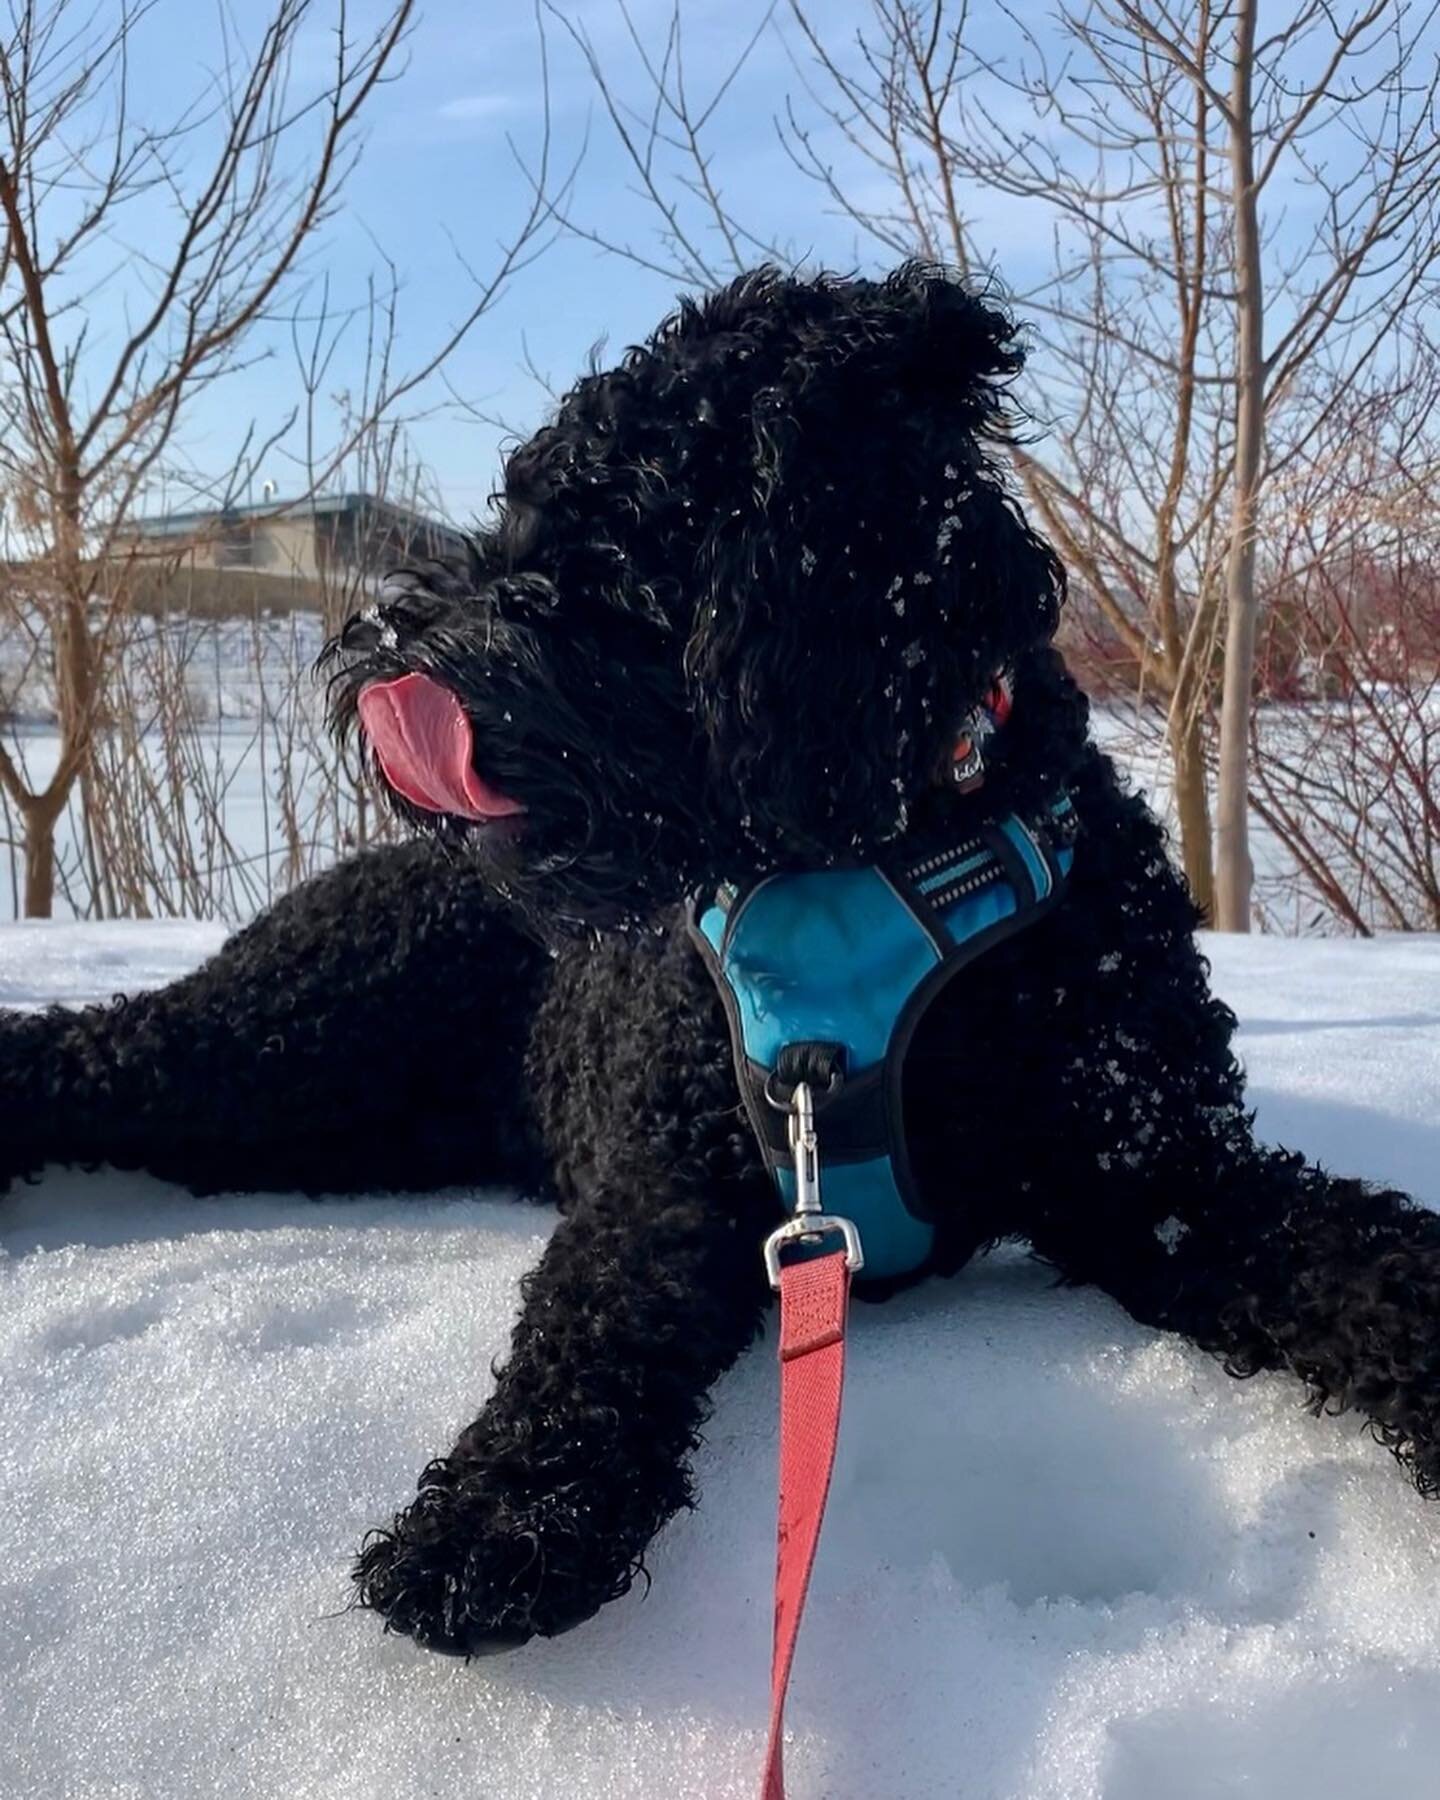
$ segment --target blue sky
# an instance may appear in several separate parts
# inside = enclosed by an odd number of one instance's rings
[[[543,111],[538,37],[529,1],[428,0],[410,42],[404,72],[372,102],[363,158],[310,266],[327,272],[335,305],[358,301],[384,250],[402,273],[402,356],[421,354],[465,307],[468,283],[456,260],[455,245],[483,272],[527,208],[528,191],[509,144],[533,156],[541,140]],[[462,520],[483,505],[494,484],[504,424],[528,431],[543,417],[547,398],[525,361],[564,387],[599,343],[617,350],[646,332],[673,302],[678,284],[573,239],[556,243],[479,324],[449,366],[450,384],[490,420],[453,408],[415,424],[412,437],[453,515]],[[772,31],[758,45],[718,121],[713,141],[728,197],[741,217],[792,253],[846,268],[885,261],[828,211],[818,189],[795,171],[778,146],[772,119],[798,84],[785,45]],[[646,244],[653,220],[625,191],[627,179],[581,58],[552,21],[548,35],[554,160],[566,165],[590,133],[573,198],[574,212]],[[285,334],[275,333],[270,358],[201,399],[187,421],[185,453],[204,472],[225,467],[243,424],[254,414],[262,428],[281,418],[294,397],[294,365]],[[196,16],[194,33],[175,33],[178,0],[163,0],[136,57],[140,104],[167,106],[202,82],[213,42]],[[766,11],[764,0],[685,0],[686,40],[694,87],[702,96]],[[606,61],[623,70],[631,58],[614,0],[564,0],[567,14],[584,23]],[[670,0],[633,0],[631,15],[647,36],[663,31]],[[868,12],[867,0],[827,0],[826,18],[835,28]],[[321,63],[327,46],[317,32],[295,70],[301,82]],[[277,452],[267,472],[284,492],[296,486],[293,467]],[[342,351],[333,385],[347,372]],[[359,359],[358,330],[348,368]]]
[[[470,289],[455,250],[484,272],[527,209],[528,191],[510,144],[533,158],[540,144],[543,112],[538,38],[531,0],[427,0],[409,44],[405,67],[372,101],[362,160],[310,261],[312,282],[325,272],[336,308],[356,303],[386,254],[403,279],[401,363],[421,357],[465,308]],[[449,365],[449,384],[473,409],[449,406],[413,425],[412,438],[451,515],[462,522],[482,508],[494,485],[506,426],[528,432],[543,416],[548,401],[525,361],[563,388],[602,343],[613,354],[645,333],[674,300],[677,282],[572,239],[558,241],[477,326]],[[893,260],[836,214],[818,187],[796,171],[777,142],[774,119],[801,84],[783,37],[772,28],[763,37],[717,118],[710,141],[727,198],[741,219],[792,256],[844,268],[879,267]],[[549,26],[552,163],[565,167],[590,135],[570,206],[577,218],[654,251],[654,215],[636,199],[582,59],[554,22]],[[197,469],[212,475],[227,466],[251,417],[263,434],[295,399],[295,369],[286,334],[276,331],[266,360],[201,398],[187,420],[183,449]],[[190,0],[160,0],[135,47],[137,111],[167,113],[203,84],[216,44],[214,13],[191,9]],[[1051,221],[1044,206],[971,194],[970,219],[983,253],[1011,289],[1022,289],[1049,267]],[[767,0],[682,0],[692,92],[703,100],[767,10]],[[616,0],[557,0],[561,9],[590,33],[603,62],[626,85],[636,66]],[[831,42],[844,43],[872,12],[870,0],[815,0]],[[998,18],[998,0],[972,0],[968,28],[972,43],[989,50],[1013,34]],[[630,14],[647,45],[662,41],[672,0],[630,0]],[[302,88],[324,65],[328,38],[316,28],[301,46],[294,77]],[[356,379],[361,343],[358,329],[336,357],[329,385],[338,389]],[[1290,188],[1277,245],[1301,228],[1315,196]],[[278,450],[258,472],[287,493],[298,486],[294,465]],[[97,333],[116,329],[121,316],[112,291],[93,323]],[[351,0],[352,17],[380,17],[383,0]],[[270,9],[259,2],[244,18],[261,19]],[[1006,103],[992,83],[987,98]]]

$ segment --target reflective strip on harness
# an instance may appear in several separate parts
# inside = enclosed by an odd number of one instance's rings
[[[1012,814],[962,840],[915,847],[883,865],[770,876],[739,896],[690,909],[690,928],[724,1001],[745,1108],[787,1207],[794,1209],[794,1180],[783,1136],[784,1091],[774,1091],[788,1057],[828,1060],[835,1074],[827,1096],[824,1076],[805,1069],[817,1092],[817,1119],[825,1154],[827,1206],[855,1221],[865,1246],[866,1277],[905,1275],[923,1266],[933,1247],[934,1228],[915,1189],[904,1139],[900,1086],[904,1057],[915,1027],[937,991],[965,964],[1041,915],[1060,897],[1073,858],[1074,813],[1066,796],[1032,824]]]

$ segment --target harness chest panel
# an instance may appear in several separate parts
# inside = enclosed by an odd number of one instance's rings
[[[920,1018],[941,987],[987,948],[1037,919],[1060,898],[1071,866],[1075,816],[1067,796],[1034,822],[1011,815],[963,840],[903,856],[894,863],[767,877],[742,895],[726,889],[710,904],[691,903],[688,925],[725,1002],[742,1098],[785,1205],[794,1210],[795,1189],[786,1129],[788,1091],[802,1078],[814,1085],[827,1210],[843,1214],[859,1226],[867,1274],[881,1279],[921,1268],[933,1248],[934,1230],[914,1181],[904,1138],[901,1081],[906,1050]]]

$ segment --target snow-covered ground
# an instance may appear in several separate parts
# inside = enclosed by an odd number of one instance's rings
[[[216,912],[236,921],[266,903],[301,868],[310,873],[335,857],[339,838],[355,827],[354,797],[345,783],[335,792],[333,749],[323,725],[323,695],[312,674],[325,637],[320,615],[301,611],[219,620],[176,615],[128,620],[123,687],[113,703],[147,722],[134,746],[103,740],[113,759],[149,770],[128,792],[127,830],[153,845],[151,912]],[[1408,923],[1428,917],[1414,892],[1417,865],[1412,850],[1394,851],[1422,812],[1413,779],[1394,785],[1383,732],[1357,768],[1336,767],[1348,755],[1346,732],[1327,730],[1325,707],[1263,708],[1257,723],[1264,742],[1311,771],[1303,806],[1340,822],[1343,840],[1362,817],[1375,846],[1371,878],[1353,897],[1363,917],[1380,927],[1400,921],[1374,897],[1375,878],[1382,872]],[[0,620],[0,715],[5,743],[32,790],[48,784],[60,760],[53,689],[36,620],[25,613]],[[1294,855],[1252,807],[1250,828],[1257,901],[1267,928],[1300,935],[1344,929],[1333,908],[1300,879]],[[1177,838],[1168,754],[1157,719],[1138,717],[1132,704],[1097,701],[1092,709],[1093,733]],[[57,917],[96,912],[87,872],[86,835],[77,792],[59,821]],[[0,791],[0,922],[18,915],[24,836],[7,798]],[[151,814],[178,778],[186,786],[183,852]],[[1440,741],[1433,693],[1411,759],[1422,769]],[[185,755],[176,757],[173,736],[182,718]],[[1349,889],[1357,884],[1342,858],[1341,878]],[[193,874],[189,888],[177,878],[177,865]]]
[[[194,895],[176,877],[177,863],[196,866],[210,905],[233,919],[257,910],[285,886],[294,862],[291,826],[304,839],[303,865],[310,870],[334,859],[337,830],[333,796],[334,751],[323,725],[323,695],[311,672],[325,637],[318,613],[275,613],[218,621],[175,614],[161,620],[138,617],[127,622],[124,689],[113,701],[142,722],[133,747],[102,736],[102,762],[113,785],[117,762],[145,763],[149,774],[129,789],[130,828],[150,839],[155,867],[167,875],[149,901],[152,912],[197,911]],[[23,616],[0,617],[0,734],[28,787],[38,792],[52,779],[60,759],[60,737],[54,722],[53,680],[36,646],[32,622]],[[57,824],[57,917],[84,913],[90,898],[78,789]],[[23,833],[14,810],[0,792],[0,922],[18,914],[23,865]],[[185,847],[178,848],[171,812],[177,775],[184,781]],[[152,816],[156,807],[166,814],[165,828]],[[173,737],[183,719],[183,743]]]
[[[127,621],[124,653],[131,700],[142,708],[160,692],[177,683],[184,691],[194,715],[203,719],[254,719],[274,708],[297,683],[308,685],[308,672],[325,640],[324,624],[318,613],[302,611],[257,611],[254,615],[216,620],[175,612],[160,618],[137,616]],[[55,686],[47,655],[48,629],[36,615],[25,611],[0,614],[0,695],[13,716],[36,724],[54,720]]]
[[[776,1379],[771,1346],[760,1346],[721,1386],[701,1463],[703,1507],[665,1532],[652,1558],[653,1581],[568,1637],[468,1667],[421,1653],[344,1610],[348,1554],[482,1398],[550,1215],[490,1196],[322,1204],[256,1197],[198,1202],[146,1179],[58,1173],[0,1209],[0,1794],[34,1800],[417,1800],[430,1794],[504,1800],[749,1800],[756,1792],[768,1669]],[[1278,1377],[1237,1384],[1184,1345],[1139,1328],[1099,1295],[1052,1291],[1044,1272],[1009,1251],[855,1321],[844,1442],[791,1701],[791,1800],[1359,1800],[1433,1800],[1440,1788],[1440,1520],[1352,1421],[1311,1420]],[[1404,1184],[1440,1205],[1440,939],[1213,941],[1217,986],[1240,1012],[1261,1131],[1346,1168]],[[209,927],[15,927],[0,931],[0,1005],[82,1000],[177,973],[220,939]]]
[[[286,793],[292,793],[308,837],[307,864],[314,870],[333,857],[333,809],[329,811],[334,754],[323,730],[303,726],[288,730],[315,701],[310,689],[294,687],[278,702],[276,715],[265,715],[262,687],[237,680],[215,690],[219,699],[193,726],[193,741],[225,846],[224,855],[208,868],[211,891],[234,911],[255,909],[272,887],[277,893],[285,885],[289,854]],[[1297,935],[1336,929],[1334,920],[1310,891],[1297,891],[1293,858],[1266,824],[1252,813],[1251,846],[1258,877],[1257,893],[1270,928]],[[1095,708],[1096,736],[1176,837],[1167,762],[1124,710]],[[5,740],[31,787],[42,787],[53,775],[59,759],[59,734],[51,724],[10,725]],[[56,898],[57,917],[74,917],[73,894],[86,895],[81,850],[83,835],[74,803],[59,822],[59,853],[62,878]],[[23,864],[22,835],[0,794],[0,924],[18,916]],[[159,733],[151,732],[142,740],[161,793],[168,793],[168,774]],[[191,793],[186,809],[196,844],[205,844],[200,795]]]

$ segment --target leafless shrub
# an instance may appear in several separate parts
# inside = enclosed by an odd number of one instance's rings
[[[1275,551],[1281,575],[1269,596],[1260,657],[1266,688],[1281,701],[1254,712],[1251,803],[1293,858],[1295,875],[1263,895],[1271,910],[1292,910],[1307,924],[1334,922],[1365,936],[1376,928],[1440,930],[1440,525],[1433,512],[1440,473],[1440,361],[1426,339],[1418,339],[1393,383],[1375,382],[1336,411],[1312,461],[1285,489],[1286,508],[1274,510],[1288,537]]]
[[[1440,155],[1434,0],[1365,0],[1347,12],[1306,0],[1270,26],[1255,0],[1079,0],[1041,18],[1033,9],[1005,7],[974,27],[966,0],[872,0],[856,29],[809,0],[788,0],[782,14],[797,84],[778,121],[783,149],[836,213],[884,256],[921,255],[980,270],[988,259],[970,215],[985,202],[1046,220],[1054,237],[1048,272],[1015,293],[1018,309],[1044,322],[1027,399],[1050,434],[1016,459],[1027,497],[1067,561],[1112,669],[1124,662],[1167,736],[1185,869],[1197,897],[1224,926],[1245,929],[1251,912],[1245,797],[1254,638],[1263,590],[1269,485],[1306,461],[1337,402],[1391,345],[1396,325],[1436,278]],[[750,258],[756,242],[725,198],[717,110],[740,90],[746,58],[714,71],[702,98],[680,79],[684,46],[678,5],[662,52],[603,61],[590,37],[572,24],[652,225],[651,238],[568,218],[574,228],[649,267],[708,280]],[[1210,807],[1219,713],[1219,840]],[[1297,187],[1310,202],[1301,217],[1286,202]],[[774,10],[758,4],[750,18],[762,28]]]
[[[58,876],[74,907],[87,912],[154,906],[174,890],[189,909],[201,905],[206,860],[240,866],[235,846],[205,809],[224,782],[198,755],[190,690],[172,680],[166,634],[142,631],[133,598],[147,581],[150,547],[136,538],[132,519],[160,476],[223,506],[262,457],[283,455],[299,413],[252,428],[232,469],[200,473],[182,465],[179,430],[196,396],[242,371],[256,353],[255,332],[287,316],[314,319],[299,493],[317,495],[379,435],[404,431],[402,411],[539,249],[546,231],[546,149],[541,149],[534,204],[471,293],[442,337],[403,370],[394,361],[396,287],[372,290],[368,308],[331,313],[328,293],[304,276],[304,260],[336,207],[358,153],[358,129],[378,88],[397,73],[415,0],[389,0],[361,27],[348,0],[268,0],[260,15],[224,20],[217,68],[198,92],[172,99],[170,123],[139,120],[128,80],[136,35],[163,0],[121,0],[93,11],[78,0],[15,0],[0,31],[0,440],[0,499],[8,540],[0,580],[0,628],[22,665],[15,693],[44,687],[59,738],[50,757],[12,730],[0,740],[0,798],[24,868],[12,873],[27,914],[49,914]],[[357,316],[372,333],[363,385],[322,433],[316,396]],[[326,73],[301,79],[301,34],[325,27],[331,51]],[[309,829],[299,797],[287,788],[278,796],[300,867]],[[169,241],[157,242],[154,213],[139,214],[158,195],[166,198]],[[223,907],[236,906],[253,877],[236,873]],[[57,845],[57,829],[69,812],[76,851]],[[116,329],[90,329],[100,307]],[[169,0],[169,14],[182,23],[190,9]]]

